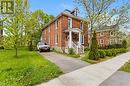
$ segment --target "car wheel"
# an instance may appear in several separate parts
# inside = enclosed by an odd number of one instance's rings
[[[39,52],[42,52],[40,49]]]
[[[50,52],[50,49],[48,49],[48,52]]]

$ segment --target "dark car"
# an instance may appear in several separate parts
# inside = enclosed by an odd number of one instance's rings
[[[50,46],[43,42],[39,42],[37,45],[37,49],[40,51],[38,52],[47,51],[49,52],[50,50]]]

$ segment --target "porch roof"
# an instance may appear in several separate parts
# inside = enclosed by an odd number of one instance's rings
[[[70,29],[66,29],[65,32],[67,32],[71,31],[77,33],[82,32],[82,30],[78,28],[68,28]]]

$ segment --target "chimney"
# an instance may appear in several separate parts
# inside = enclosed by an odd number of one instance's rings
[[[71,11],[71,14],[75,16],[78,16],[79,11],[78,8],[75,8],[75,9]]]

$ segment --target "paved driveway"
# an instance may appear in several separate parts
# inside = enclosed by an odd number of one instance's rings
[[[42,55],[47,59],[59,66],[64,73],[72,72],[73,71],[81,68],[89,65],[89,64],[85,62],[80,60],[81,59],[67,57],[67,56],[59,54],[52,52],[44,52],[40,54]]]

